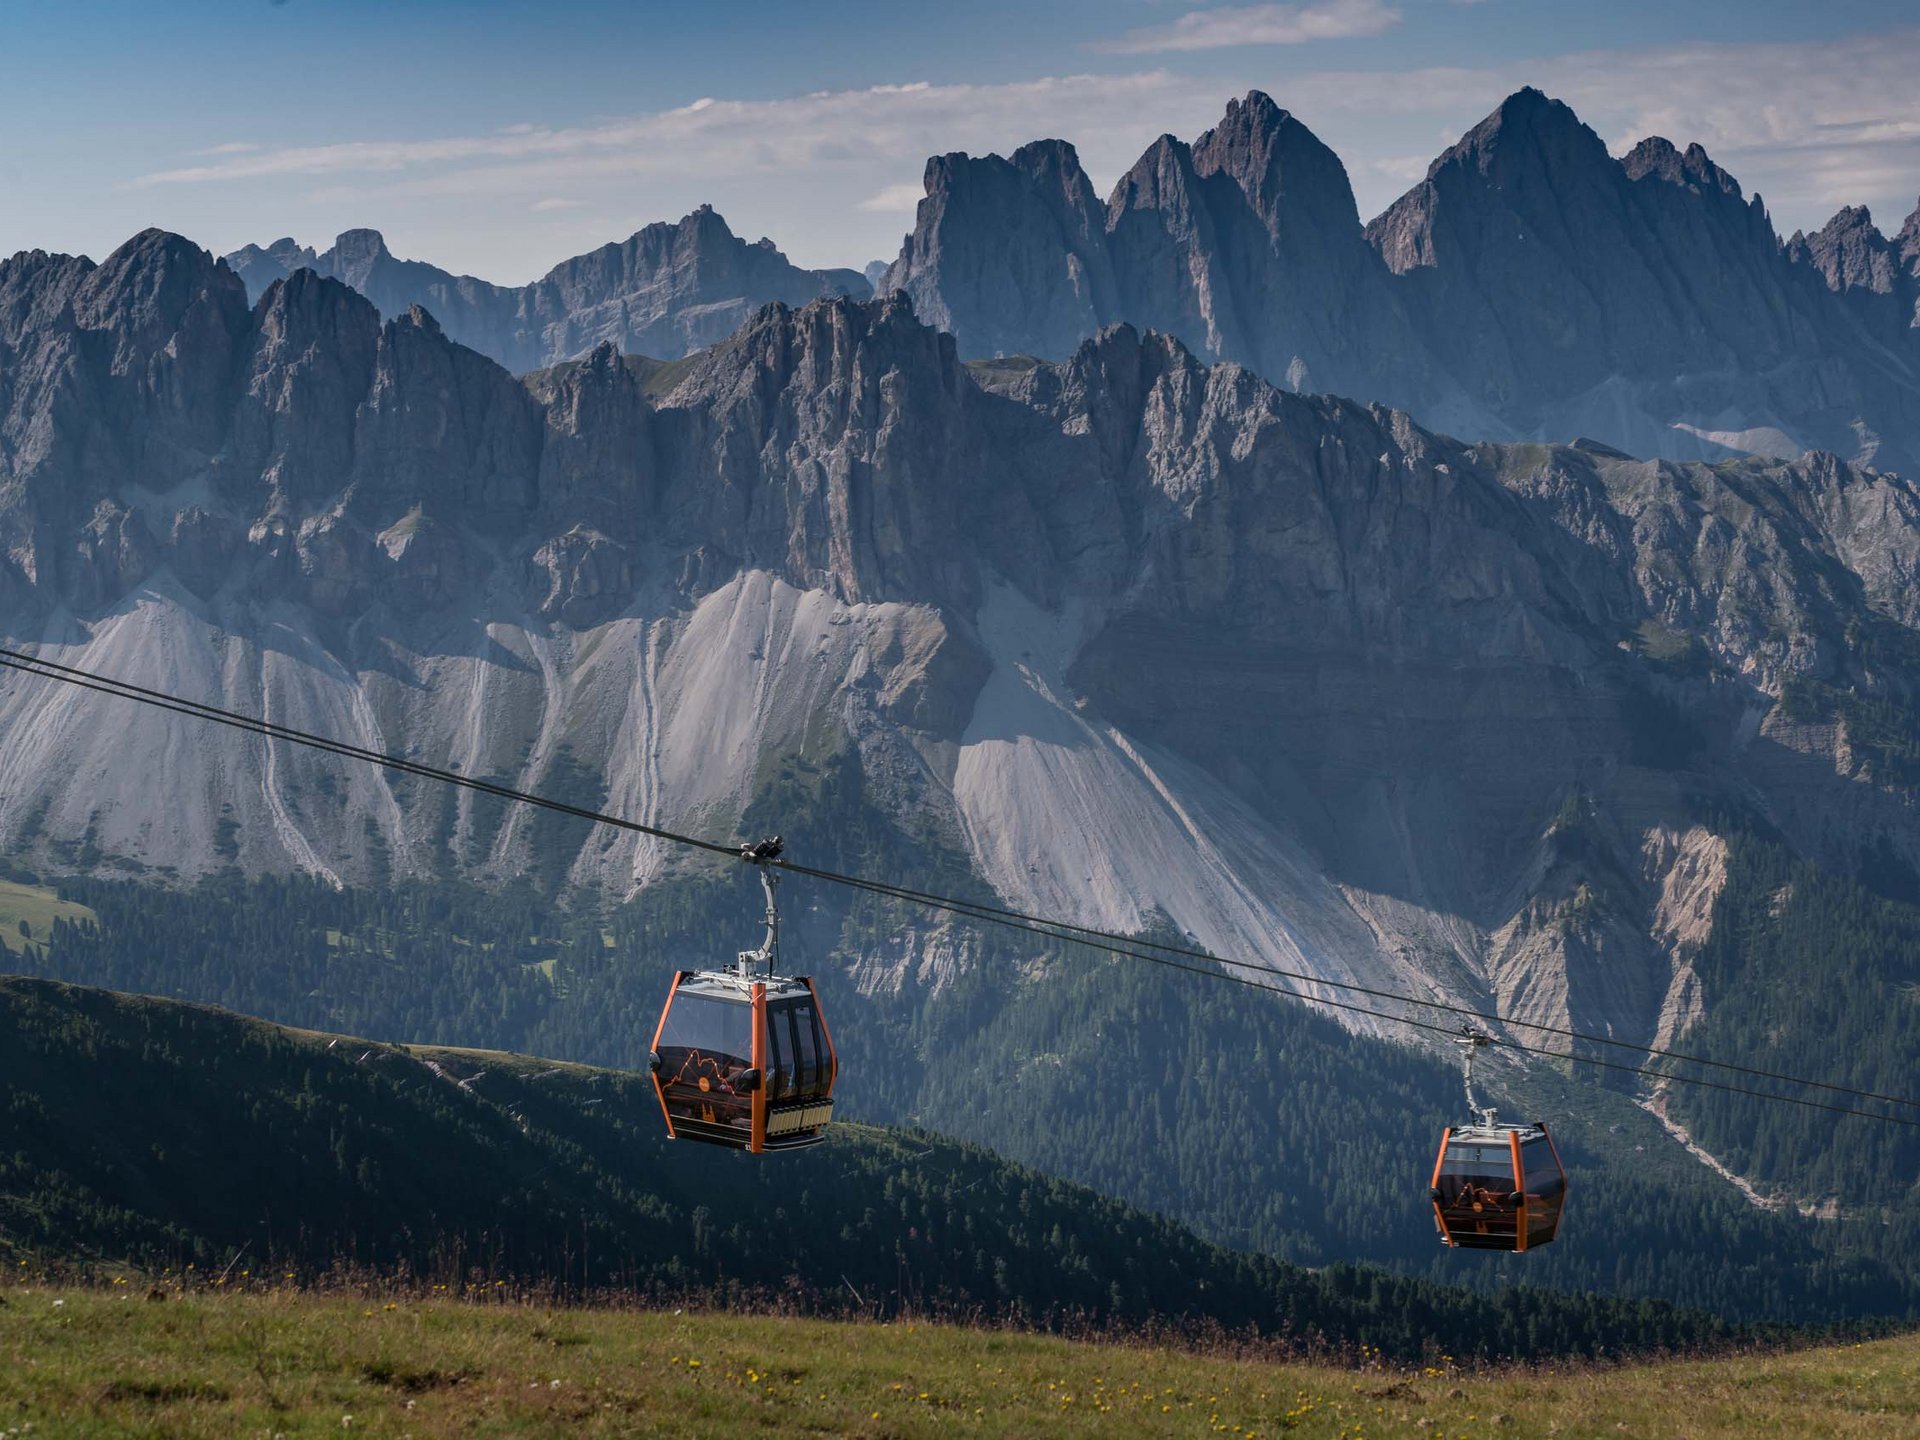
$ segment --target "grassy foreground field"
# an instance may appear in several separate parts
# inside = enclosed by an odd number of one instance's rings
[[[135,1287],[82,1289],[12,1286],[0,1294],[0,1436],[451,1436],[671,1434],[682,1437],[820,1434],[875,1436],[1228,1435],[1331,1439],[1654,1436],[1734,1440],[1759,1436],[1904,1437],[1920,1436],[1920,1337],[1761,1356],[1623,1367],[1488,1371],[1343,1369],[933,1325],[858,1325],[784,1319],[309,1295],[296,1292],[174,1295],[156,1302]]]

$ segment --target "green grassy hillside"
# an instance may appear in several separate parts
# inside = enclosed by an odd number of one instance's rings
[[[217,1269],[314,1275],[343,1264],[428,1277],[456,1286],[539,1281],[562,1290],[614,1286],[628,1294],[780,1302],[805,1309],[1007,1316],[1042,1325],[1075,1318],[1313,1337],[1336,1347],[1373,1346],[1395,1357],[1590,1354],[1724,1342],[1736,1332],[1697,1311],[1513,1287],[1486,1295],[1346,1265],[1313,1271],[1212,1245],[1180,1226],[1001,1160],[987,1151],[923,1135],[847,1125],[819,1149],[760,1160],[666,1140],[651,1085],[643,1077],[490,1052],[394,1047],[278,1027],[213,1009],[37,980],[0,978],[0,1265],[79,1259],[204,1275]]]
[[[1920,1340],[1640,1366],[1465,1370],[1451,1366],[1335,1368],[1146,1346],[1076,1343],[1048,1337],[918,1323],[858,1324],[657,1311],[564,1309],[388,1295],[172,1294],[159,1303],[125,1285],[83,1290],[12,1284],[0,1290],[0,1416],[10,1433],[47,1437],[408,1436],[846,1435],[878,1437],[1186,1436],[1293,1437],[1297,1440],[1659,1440],[1764,1440],[1768,1437],[1901,1440],[1920,1432]]]
[[[93,911],[83,905],[63,900],[53,887],[0,879],[0,946],[17,955],[33,944],[47,945],[56,924],[93,924],[97,918]]]

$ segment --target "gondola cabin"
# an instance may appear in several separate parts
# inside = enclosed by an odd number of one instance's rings
[[[1564,1206],[1567,1179],[1553,1140],[1543,1123],[1523,1125],[1485,1124],[1451,1127],[1444,1132],[1429,1191],[1441,1240],[1450,1247],[1524,1252],[1551,1242],[1557,1234]]]
[[[650,1061],[670,1136],[760,1153],[818,1143],[830,1119],[837,1061],[811,980],[792,977],[742,977],[736,972],[683,972],[676,978],[656,1033]]]
[[[781,854],[778,838],[742,851],[742,858],[759,866],[767,902],[766,937],[760,949],[740,953],[733,969],[678,972],[655,1031],[649,1064],[670,1136],[756,1153],[802,1148],[820,1141],[831,1118],[837,1058],[811,979],[774,974],[778,956],[777,875],[767,866]]]

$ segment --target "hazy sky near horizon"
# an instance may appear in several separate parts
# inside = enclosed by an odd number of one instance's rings
[[[162,225],[219,252],[288,235],[321,247],[349,226],[381,228],[395,252],[508,284],[532,279],[558,260],[710,202],[748,239],[769,235],[799,264],[857,266],[898,253],[930,153],[1002,151],[1050,135],[1072,141],[1102,194],[1160,132],[1193,138],[1250,87],[1267,91],[1342,155],[1365,219],[1418,180],[1431,159],[1516,87],[1531,83],[1566,101],[1618,152],[1648,133],[1700,144],[1768,206],[1781,233],[1818,226],[1842,204],[1869,204],[1882,230],[1896,231],[1920,194],[1920,10],[1909,0],[1689,0],[1306,0],[1283,4],[1142,0],[984,0],[958,5],[834,0],[692,4],[451,0],[0,0],[0,255],[36,247],[102,256],[141,227]]]

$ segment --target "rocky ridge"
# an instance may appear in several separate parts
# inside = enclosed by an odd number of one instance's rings
[[[1100,203],[1065,142],[1041,141],[1004,158],[946,155],[929,163],[917,222],[882,285],[911,295],[920,314],[955,334],[963,355],[1063,357],[1102,326],[1124,320],[1177,336],[1202,358],[1236,360],[1295,390],[1323,390],[1404,407],[1432,427],[1475,438],[1564,440],[1583,434],[1641,455],[1715,459],[1738,453],[1790,458],[1820,448],[1884,468],[1913,468],[1920,455],[1920,209],[1893,243],[1846,211],[1816,237],[1780,242],[1762,206],[1702,150],[1651,137],[1617,161],[1565,105],[1525,88],[1433,162],[1425,179],[1363,228],[1341,162],[1295,118],[1258,91],[1230,104],[1223,122],[1191,145],[1163,135]]]
[[[725,835],[795,758],[860,778],[829,825],[873,824],[969,868],[1010,902],[1121,931],[1163,927],[1326,978],[1429,986],[1516,1014],[1645,1038],[1693,1004],[1688,960],[1714,892],[1715,816],[1754,811],[1805,852],[1851,868],[1867,844],[1920,866],[1920,839],[1901,757],[1863,727],[1864,700],[1904,714],[1920,684],[1920,500],[1907,482],[1822,455],[1715,466],[1636,460],[1605,446],[1463,445],[1382,407],[1296,395],[1233,363],[1207,364],[1173,337],[1111,326],[1056,364],[970,367],[903,295],[764,308],[727,341],[664,371],[600,348],[521,382],[414,310],[390,319],[344,284],[298,268],[250,304],[237,275],[179,237],[148,231],[99,264],[32,253],[0,264],[0,512],[8,636],[80,665],[535,789],[564,788],[645,822]],[[492,821],[470,801],[12,677],[0,691],[0,841],[55,864],[84,853],[183,880],[225,862],[364,880],[374,873],[514,875],[537,862],[525,817]],[[626,834],[538,862],[616,897],[676,877],[688,862]],[[969,953],[940,932],[915,932],[912,955],[862,957],[875,984],[945,983]]]
[[[703,206],[674,224],[654,223],[627,238],[563,262],[529,286],[505,287],[392,255],[378,230],[345,231],[328,250],[318,252],[287,238],[266,247],[251,244],[225,258],[256,301],[272,283],[301,268],[342,281],[371,300],[385,318],[399,317],[416,305],[429,310],[453,338],[519,374],[582,357],[604,342],[622,352],[672,360],[725,339],[756,307],[774,300],[794,304],[837,294],[866,297],[871,285],[857,270],[810,271],[793,266],[769,239],[750,244],[737,238],[711,206]]]

